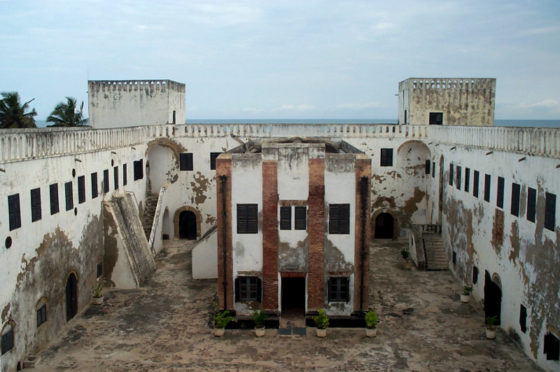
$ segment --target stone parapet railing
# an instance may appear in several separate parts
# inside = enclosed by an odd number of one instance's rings
[[[54,156],[76,154],[104,149],[112,149],[144,144],[155,138],[165,137],[170,138],[193,137],[220,137],[231,136],[261,138],[272,137],[295,137],[362,138],[404,138],[421,140],[437,143],[483,148],[497,151],[516,152],[547,157],[560,158],[560,128],[530,128],[438,126],[379,124],[246,124],[229,124],[183,124],[177,125],[169,124],[109,129],[79,129],[57,128],[0,130],[0,163]]]

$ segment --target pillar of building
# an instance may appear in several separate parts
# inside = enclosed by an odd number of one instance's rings
[[[308,311],[316,311],[324,306],[324,250],[325,228],[325,218],[324,195],[325,191],[324,180],[324,170],[325,168],[324,159],[309,159],[309,168],[308,225],[308,239],[309,243],[308,260],[307,307]]]
[[[263,307],[265,310],[278,311],[278,244],[279,240],[278,233],[278,198],[277,175],[277,162],[273,161],[263,161],[262,169],[263,185],[262,189],[263,193],[262,197],[263,203],[263,220],[262,224],[263,238]]]
[[[232,168],[231,154],[222,154],[216,161],[217,197],[217,223],[218,245],[218,253],[217,257],[218,263],[218,305],[220,309],[233,309],[233,275],[232,252],[232,217],[231,204],[232,184],[231,180]]]

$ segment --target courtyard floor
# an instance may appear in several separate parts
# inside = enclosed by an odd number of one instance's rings
[[[279,336],[277,330],[268,329],[264,338],[256,338],[250,330],[227,330],[224,338],[215,338],[208,325],[216,290],[216,280],[193,280],[191,274],[191,243],[183,241],[167,241],[157,260],[158,268],[149,283],[142,289],[105,291],[105,305],[91,306],[69,323],[58,339],[39,355],[35,370],[122,371],[199,371],[290,371],[313,370],[348,371],[530,371],[539,370],[502,330],[495,341],[485,339],[482,305],[473,303],[461,304],[459,298],[460,286],[448,272],[429,272],[403,269],[400,248],[407,242],[389,241],[376,241],[371,244],[371,283],[370,301],[379,314],[378,335],[372,339],[365,337],[364,329],[329,329],[327,339],[316,338],[311,327],[304,336]]]

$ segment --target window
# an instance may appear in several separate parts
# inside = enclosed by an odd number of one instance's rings
[[[448,179],[449,186],[453,186],[454,174],[454,165],[451,163],[449,166],[449,181]]]
[[[119,181],[119,173],[118,166],[115,166],[114,169],[114,189],[117,190],[119,186],[118,187]]]
[[[173,110],[172,115],[172,123],[175,124],[176,122],[176,110]]]
[[[479,194],[479,173],[476,169],[474,172],[473,185],[473,196],[478,198]]]
[[[461,189],[461,185],[462,181],[461,176],[462,178],[462,168],[461,166],[457,166],[456,169],[457,174],[456,176],[457,178],[456,183],[456,187],[459,191]]]
[[[404,124],[407,124],[407,111],[405,108],[404,113]]]
[[[430,112],[429,115],[429,124],[432,125],[442,125],[443,123],[443,113],[441,112]]]
[[[252,301],[261,302],[261,282],[260,278],[256,277],[237,277],[235,281],[235,286],[236,302],[247,302]]]
[[[473,266],[472,279],[472,283],[475,284],[479,281],[478,280],[479,270],[477,266]]]
[[[41,219],[41,201],[40,188],[36,188],[31,190],[30,194],[31,200],[31,218],[32,222],[36,221]]]
[[[103,266],[102,262],[101,262],[97,264],[96,270],[97,278],[101,277],[103,273]]]
[[[53,215],[59,212],[59,206],[58,189],[58,185],[56,182],[55,184],[51,184],[49,187],[50,199],[50,211],[51,215]]]
[[[435,178],[435,170],[436,166],[435,162],[432,162],[432,178]]]
[[[328,302],[349,302],[349,277],[330,277],[328,284]]]
[[[98,195],[98,182],[97,173],[95,172],[93,173],[91,173],[91,189],[92,199],[95,199]]]
[[[511,214],[515,216],[519,216],[520,202],[520,185],[512,182],[511,208]]]
[[[141,158],[140,160],[134,161],[133,165],[134,167],[133,171],[134,175],[134,179],[135,181],[143,178],[143,161]]]
[[[65,183],[65,195],[66,207],[66,211],[73,209],[73,189],[72,182],[69,182]]]
[[[557,337],[551,333],[547,333],[544,338],[544,354],[548,355],[547,356],[546,359],[549,360],[559,360],[560,352],[560,345],[559,341]]]
[[[350,211],[349,204],[329,204],[329,234],[349,234],[349,209]]]
[[[20,206],[19,194],[15,194],[13,195],[9,195],[8,198],[9,220],[9,230],[11,231],[20,227],[21,227],[21,223]]]
[[[491,176],[487,174],[485,174],[484,193],[484,200],[488,202],[490,202],[491,183]]]
[[[453,251],[452,256],[452,262],[455,267],[457,263],[457,255],[455,251]]]
[[[532,221],[530,222],[535,222],[536,210],[536,196],[537,194],[535,189],[529,187],[528,189],[527,210],[527,220]]]
[[[498,177],[498,182],[497,189],[498,187],[497,194],[497,205],[499,208],[503,208],[504,200],[504,178],[502,177]]]
[[[14,345],[14,334],[12,326],[8,324],[4,329],[2,333],[1,350],[2,355],[13,349]]]
[[[85,182],[85,176],[79,176],[78,179],[78,200],[80,204],[85,202],[86,201]]]
[[[257,204],[237,204],[237,234],[253,234],[258,232],[257,219],[257,213],[258,211]]]
[[[123,186],[127,185],[127,164],[123,164],[122,166],[123,182]]]
[[[393,149],[391,148],[383,148],[381,149],[380,166],[384,167],[389,166],[393,166]]]
[[[283,206],[281,207],[280,208],[280,230],[291,230],[291,206]]]
[[[306,209],[308,209],[304,206],[296,206],[295,209],[295,230],[306,230],[306,222],[307,214]]]
[[[191,153],[181,153],[180,156],[180,170],[183,171],[192,171],[193,169],[193,154]]]
[[[103,171],[103,191],[104,193],[108,193],[109,191],[109,173],[108,169],[107,169]]]
[[[521,304],[520,307],[519,323],[520,325],[521,331],[525,334],[527,329],[526,325],[527,315],[527,310],[525,306]]]
[[[431,162],[429,159],[425,161],[425,174],[429,174],[428,175],[431,173],[430,167],[431,169]]]
[[[42,324],[46,322],[47,318],[47,308],[45,303],[42,303],[42,304],[37,311],[37,327],[41,326]]]
[[[210,155],[210,168],[211,170],[215,170],[216,168],[216,158],[222,153],[218,152],[211,152]]]
[[[546,192],[545,195],[545,216],[544,227],[550,231],[554,231],[555,227],[555,221],[556,199],[556,195]]]
[[[464,190],[465,192],[469,192],[470,190],[470,168],[465,168],[465,175],[464,186]]]

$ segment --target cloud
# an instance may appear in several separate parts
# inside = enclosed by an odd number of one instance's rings
[[[338,110],[339,109],[357,110],[373,108],[378,108],[382,105],[377,102],[363,102],[361,103],[345,103],[339,104],[335,106]]]
[[[552,109],[557,108],[555,109],[560,109],[560,101],[553,99],[548,98],[534,103],[530,104],[527,105],[528,108],[541,108]]]

